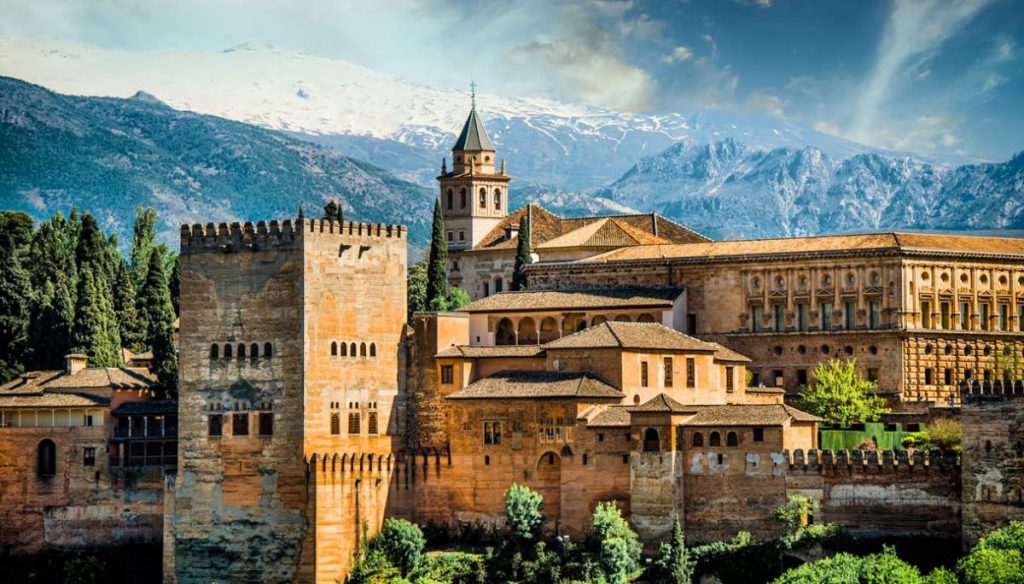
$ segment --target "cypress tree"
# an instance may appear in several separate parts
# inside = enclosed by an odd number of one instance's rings
[[[334,200],[330,200],[324,207],[323,219],[332,221],[336,220],[338,209],[338,207]]]
[[[45,282],[42,290],[37,290],[30,327],[30,337],[33,350],[33,364],[36,369],[52,370],[59,369],[64,366],[64,356],[70,352],[75,303],[70,278],[62,277],[53,282]]]
[[[337,205],[337,220],[340,224],[344,222],[344,215],[343,206],[341,202],[339,201]]]
[[[75,253],[76,264],[81,269],[87,266],[92,270],[94,279],[105,275],[108,256],[108,243],[101,231],[94,217],[87,212],[83,216]],[[103,270],[103,274],[96,273]]]
[[[672,540],[670,545],[669,566],[669,581],[675,584],[690,584],[693,578],[696,561],[690,557],[689,551],[686,546],[684,537],[678,517],[676,517],[673,524],[673,531]]]
[[[525,268],[531,261],[531,253],[530,244],[531,240],[530,227],[530,223],[528,217],[528,213],[524,213],[520,219],[517,240],[517,249],[515,259],[514,269],[511,287],[511,291],[521,291],[527,289],[527,281],[525,273]]]
[[[426,306],[429,310],[438,311],[443,311],[447,310],[448,287],[446,270],[447,252],[447,247],[444,237],[444,222],[439,199],[436,199],[434,208],[432,233],[427,272]]]
[[[170,276],[168,286],[175,317],[180,316],[180,280],[181,274],[180,270],[181,264],[180,255],[176,254]]]
[[[131,270],[136,291],[140,288],[147,274],[149,259],[156,240],[156,232],[157,214],[154,208],[141,208],[137,208],[133,232],[132,248],[130,254]]]
[[[134,351],[142,351],[145,345],[140,325],[141,323],[137,316],[135,287],[128,264],[123,258],[119,258],[112,288],[113,305],[119,329],[120,338],[123,345]]]
[[[28,273],[21,264],[20,253],[12,246],[13,242],[9,238],[0,245],[0,378],[5,382],[23,372],[29,353],[29,341],[30,305],[32,294],[31,280]]]
[[[93,269],[87,264],[79,273],[78,296],[72,333],[73,343],[73,350],[87,354],[91,365],[99,367],[116,366],[120,361],[120,346],[113,343],[110,328],[117,328],[106,316],[107,309],[103,295],[99,291]]]
[[[154,370],[158,377],[158,387],[168,394],[174,394],[177,386],[177,359],[173,344],[173,324],[175,319],[173,306],[162,259],[155,249],[150,258],[149,267],[145,281],[138,295],[139,308],[141,319],[147,326],[144,332],[146,344],[154,351]]]

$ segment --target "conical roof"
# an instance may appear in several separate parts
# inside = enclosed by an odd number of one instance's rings
[[[474,107],[471,111],[459,136],[453,148],[453,151],[473,151],[488,150],[493,151],[494,149],[487,135],[482,122]]]

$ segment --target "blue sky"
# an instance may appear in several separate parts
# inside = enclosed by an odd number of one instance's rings
[[[751,111],[783,118],[872,145],[924,153],[1003,159],[1024,148],[1024,7],[1020,0],[811,0],[524,0],[502,3],[479,0],[384,0],[372,3],[316,0],[181,0],[166,3],[125,0],[0,0],[0,36],[53,36],[119,49],[189,48],[217,50],[252,41],[352,60],[426,84],[464,88],[472,76],[484,92],[546,97],[629,110],[686,112],[703,108]]]

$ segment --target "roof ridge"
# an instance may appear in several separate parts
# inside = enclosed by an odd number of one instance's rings
[[[614,328],[608,320],[601,324],[607,327],[612,335],[615,339],[619,346],[620,347],[625,348],[624,343],[621,338],[616,332]]]

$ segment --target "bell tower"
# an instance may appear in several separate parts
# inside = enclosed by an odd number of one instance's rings
[[[450,249],[459,250],[473,248],[508,212],[508,185],[510,178],[506,173],[504,160],[496,171],[496,152],[487,135],[482,122],[476,110],[475,84],[470,84],[473,89],[471,111],[452,149],[452,167],[450,172],[447,167],[447,159],[442,161],[441,173],[437,178],[440,184],[440,199],[445,221],[445,237]]]

